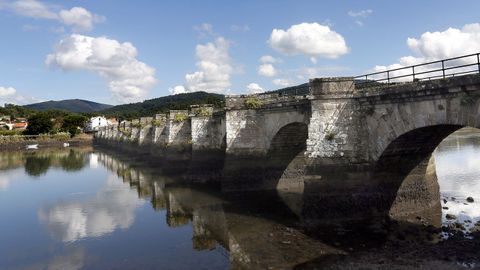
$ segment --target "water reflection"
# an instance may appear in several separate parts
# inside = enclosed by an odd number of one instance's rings
[[[114,177],[109,176],[105,184],[94,197],[90,197],[82,199],[72,200],[67,202],[63,201],[56,202],[54,205],[40,209],[38,214],[41,221],[45,223],[52,234],[55,238],[65,242],[72,242],[87,237],[98,237],[112,232],[116,229],[126,229],[130,227],[134,221],[135,217],[134,210],[144,203],[138,200],[136,192],[127,188]]]
[[[436,151],[435,155],[437,162],[437,171],[442,197],[443,219],[443,224],[451,224],[458,221],[466,230],[463,231],[470,231],[475,228],[475,223],[480,221],[480,130],[467,128],[457,131],[443,141]],[[473,202],[466,201],[468,197],[472,197]],[[447,219],[447,214],[457,217]]]
[[[436,246],[438,230],[414,222],[417,217],[433,216],[432,220],[440,216],[437,177],[434,172],[436,163],[442,198],[448,198],[443,214],[449,213],[474,219],[479,217],[477,200],[464,206],[467,196],[480,196],[480,167],[476,167],[472,161],[480,152],[480,141],[475,140],[475,147],[460,154],[459,145],[473,145],[469,136],[460,136],[441,145],[435,154],[435,159],[428,160],[407,176],[394,208],[414,214],[413,221],[377,221],[366,224],[328,224],[323,217],[328,216],[329,206],[339,205],[339,198],[320,192],[308,182],[303,189],[277,192],[224,193],[217,186],[184,184],[184,174],[166,174],[164,169],[145,162],[145,158],[113,152],[106,149],[65,149],[53,151],[0,154],[0,189],[5,190],[0,199],[0,214],[5,218],[0,221],[0,254],[8,254],[0,260],[0,268],[35,269],[177,269],[211,268],[216,269],[298,269],[355,265],[364,266],[368,262],[378,266],[398,252],[407,253],[405,261],[423,261],[418,265],[428,268],[438,263],[456,266],[457,261],[471,263],[479,258],[469,256],[478,244],[462,243],[465,253],[448,243]],[[437,195],[427,199],[436,202],[431,205],[409,199],[409,192],[416,189],[428,195],[437,188]],[[454,258],[447,262],[439,255],[438,249],[450,249],[466,257]],[[24,189],[14,189],[13,179],[34,179],[39,181],[25,181]],[[5,205],[14,205],[20,199],[23,203],[14,211]],[[19,177],[23,166],[28,177]],[[351,209],[333,209],[349,213]]]

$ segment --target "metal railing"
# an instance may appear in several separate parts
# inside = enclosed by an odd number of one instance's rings
[[[475,53],[452,58],[434,61],[410,66],[371,73],[354,77],[356,88],[362,88],[376,86],[382,86],[410,82],[412,82],[452,77],[462,75],[480,73],[480,53]]]

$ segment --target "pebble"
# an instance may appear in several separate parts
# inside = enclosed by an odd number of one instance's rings
[[[467,197],[466,201],[470,203],[473,203],[474,201],[473,197]]]
[[[451,220],[453,220],[457,218],[455,215],[451,214],[446,214],[446,219]]]

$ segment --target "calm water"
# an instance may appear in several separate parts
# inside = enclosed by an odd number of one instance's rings
[[[255,194],[227,198],[217,191],[205,188],[194,189],[176,183],[176,179],[163,175],[158,169],[144,165],[130,157],[87,148],[83,149],[43,150],[32,152],[0,152],[0,269],[248,269],[276,269],[291,268],[325,255],[334,256],[344,254],[358,248],[354,241],[346,246],[331,239],[314,237],[302,228],[302,221],[295,209],[295,201],[278,194],[263,193],[259,196]],[[435,152],[437,171],[442,197],[448,200],[443,205],[443,216],[448,213],[458,216],[461,221],[472,220],[466,227],[480,219],[480,133],[460,132],[448,137]],[[474,197],[475,202],[465,204],[468,196]],[[443,218],[444,223],[453,222]]]
[[[463,129],[452,134],[441,143],[434,153],[436,164],[436,169],[441,192],[442,202],[443,209],[443,223],[456,222],[445,219],[446,213],[455,215],[466,228],[468,232],[476,222],[480,221],[480,131],[471,129]],[[472,197],[475,202],[467,202],[467,197]]]

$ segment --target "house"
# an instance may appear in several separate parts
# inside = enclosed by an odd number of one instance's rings
[[[107,121],[108,126],[117,126],[118,124],[118,122],[116,118],[108,118]]]
[[[89,119],[85,128],[85,131],[90,132],[98,131],[100,128],[109,126],[108,125],[108,122],[106,118],[103,116],[97,116]]]
[[[11,128],[16,129],[21,129],[23,130],[27,128],[28,124],[28,122],[24,121],[20,122],[15,122],[13,123],[13,127]]]

